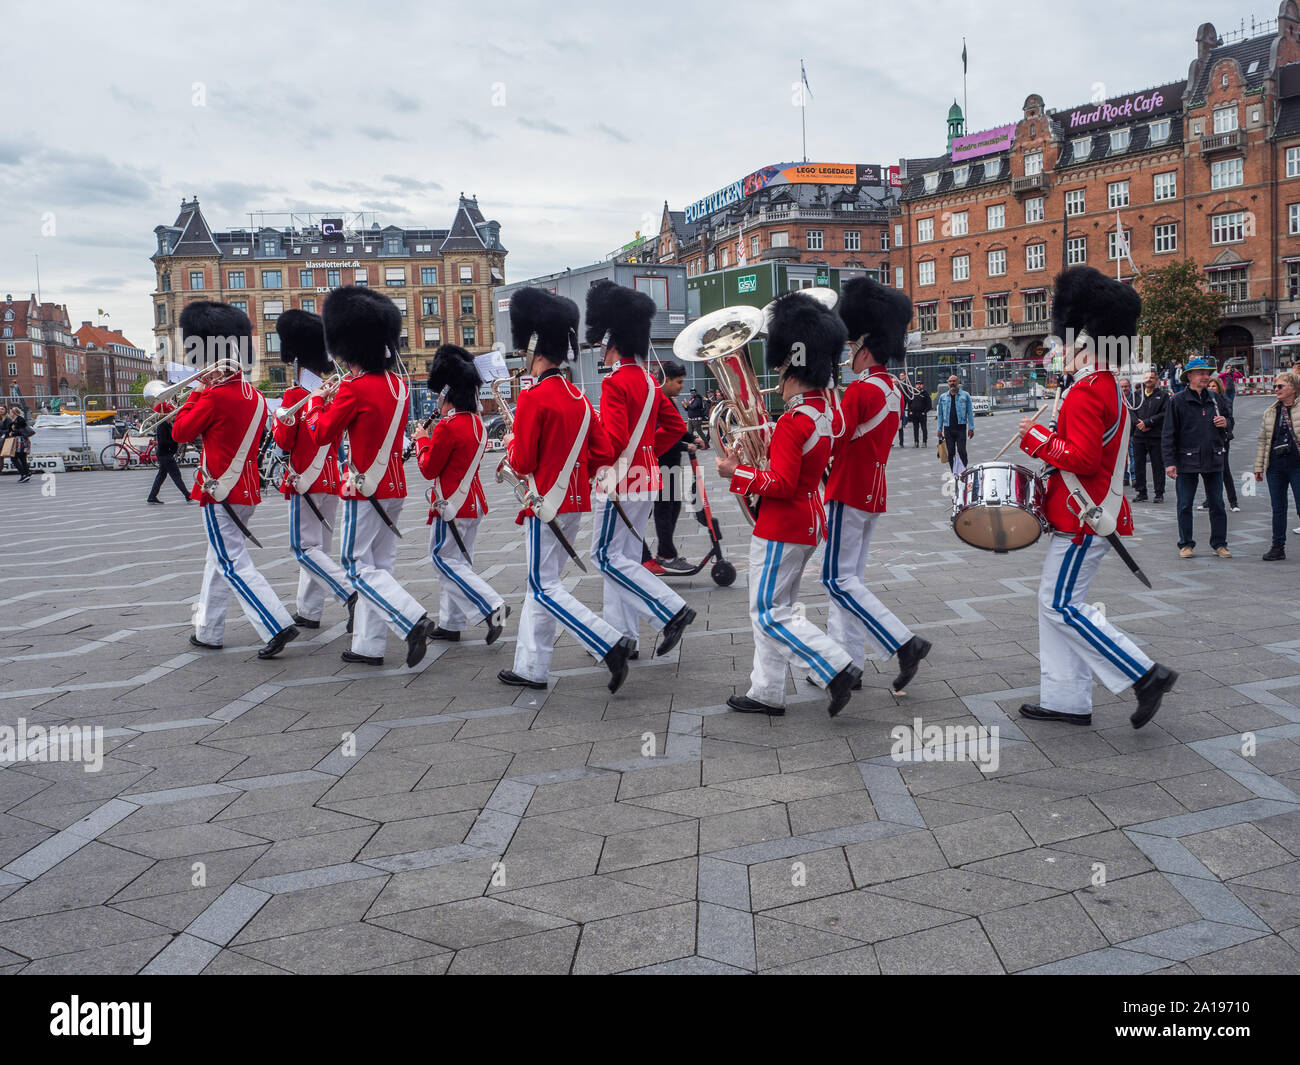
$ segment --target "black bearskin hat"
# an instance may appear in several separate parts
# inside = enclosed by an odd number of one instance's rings
[[[197,368],[203,368],[223,358],[236,359],[245,370],[250,370],[253,362],[252,331],[251,322],[245,313],[225,303],[206,301],[195,301],[185,306],[178,319],[184,348],[184,360],[187,365]]]
[[[870,278],[862,277],[847,281],[841,288],[838,312],[845,325],[851,342],[863,338],[865,345],[879,363],[889,364],[901,361],[904,355],[905,335],[913,313],[911,300],[901,291],[885,286]]]
[[[428,382],[429,391],[438,394],[444,387],[448,388],[447,399],[460,411],[471,412],[476,410],[478,389],[482,382],[472,357],[464,348],[453,345],[442,345],[436,351],[432,360]]]
[[[379,372],[389,369],[395,364],[401,329],[401,313],[390,298],[365,286],[345,286],[333,290],[326,298],[322,315],[326,347],[337,360],[368,372]]]
[[[525,287],[515,291],[510,298],[509,309],[513,346],[516,351],[526,351],[532,343],[532,350],[559,365],[576,357],[577,330],[580,314],[577,304],[571,300],[536,287]]]
[[[621,355],[642,360],[648,355],[652,317],[656,311],[656,303],[648,295],[619,285],[607,279],[602,279],[589,286],[586,298],[586,342],[591,345],[600,345],[608,333],[608,344],[616,348]]]
[[[832,385],[847,337],[845,325],[837,315],[815,299],[797,292],[790,292],[779,297],[774,303],[768,327],[767,354],[769,368],[812,388],[826,388]]]
[[[1065,270],[1056,278],[1053,305],[1053,334],[1063,341],[1071,328],[1077,334],[1086,331],[1094,340],[1094,346],[1100,351],[1105,345],[1105,338],[1134,337],[1137,332],[1137,325],[1141,310],[1141,298],[1131,286],[1107,277],[1095,268],[1080,266]]]
[[[331,372],[331,363],[326,353],[322,320],[319,315],[301,310],[291,309],[282,313],[276,321],[276,330],[281,342],[279,356],[282,362],[289,364],[297,361],[300,366],[323,378]]]

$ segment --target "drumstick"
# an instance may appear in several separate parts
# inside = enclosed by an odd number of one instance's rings
[[[996,461],[1019,439],[1021,434],[1017,432],[990,461]],[[1039,408],[1033,416],[1035,420],[1048,409],[1049,404],[1045,404]],[[1057,390],[1057,397],[1059,397],[1059,387]]]

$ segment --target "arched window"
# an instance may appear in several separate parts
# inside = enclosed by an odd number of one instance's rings
[[[4,320],[7,322],[13,321],[15,317],[13,310],[6,310],[4,317]]]

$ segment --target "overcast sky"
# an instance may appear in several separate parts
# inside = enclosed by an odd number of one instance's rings
[[[459,193],[476,194],[485,216],[501,221],[508,281],[596,261],[657,221],[665,198],[675,210],[766,164],[800,159],[800,114],[792,99],[804,56],[812,95],[807,107],[808,157],[812,161],[882,163],[943,152],[947,107],[962,94],[961,38],[968,39],[970,131],[1015,121],[1032,91],[1058,109],[1186,77],[1198,24],[1210,20],[1221,33],[1277,12],[1270,0],[1255,9],[1237,0],[1109,0],[1089,5],[932,0],[924,4],[705,3],[664,0],[649,4],[496,2],[224,3],[218,6],[47,2],[9,7],[0,80],[0,295],[33,292],[38,253],[42,297],[68,305],[74,328],[102,307],[133,342],[152,353],[153,227],[174,222],[181,198],[197,195],[213,229],[247,226],[249,211],[377,211],[380,224],[447,227]]]

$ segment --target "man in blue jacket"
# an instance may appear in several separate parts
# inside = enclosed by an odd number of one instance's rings
[[[937,427],[946,443],[949,465],[951,470],[956,456],[960,455],[964,467],[968,465],[967,452],[967,440],[975,435],[973,425],[973,406],[970,394],[961,388],[959,378],[954,374],[947,379],[948,390],[939,395],[936,409]]]

